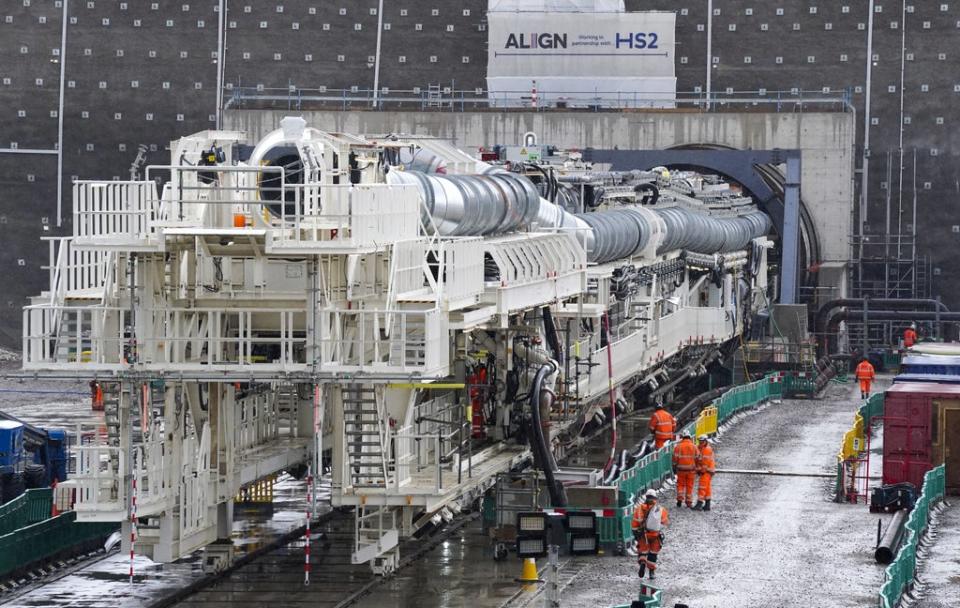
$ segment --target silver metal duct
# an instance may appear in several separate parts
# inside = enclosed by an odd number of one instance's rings
[[[447,175],[427,174],[415,171],[394,171],[387,173],[387,182],[393,184],[410,184],[418,186],[422,194],[426,207],[436,226],[438,233],[444,236],[470,236],[487,235],[513,231],[533,223],[537,216],[542,201],[535,187],[527,178],[506,172],[493,172],[483,175]]]
[[[752,208],[744,214],[718,217],[686,207],[626,206],[606,211],[575,215],[540,197],[534,185],[525,177],[489,165],[481,175],[443,175],[397,170],[387,173],[387,183],[417,185],[439,234],[445,236],[468,236],[497,234],[535,225],[540,227],[573,231],[584,247],[590,262],[603,263],[640,254],[649,247],[658,254],[679,249],[710,254],[742,250],[754,239],[767,233],[772,223],[766,215]]]

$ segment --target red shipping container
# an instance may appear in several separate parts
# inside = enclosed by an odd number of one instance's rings
[[[935,466],[946,462],[947,489],[960,490],[960,385],[929,383],[908,383],[896,383],[886,392],[883,426],[883,484],[910,482],[919,490],[922,486],[924,474]]]

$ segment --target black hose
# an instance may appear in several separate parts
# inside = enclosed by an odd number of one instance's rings
[[[552,507],[566,507],[567,499],[563,485],[556,480],[554,473],[557,468],[556,462],[543,434],[540,413],[540,398],[543,382],[547,374],[554,372],[555,368],[553,363],[546,363],[539,368],[534,379],[530,394],[530,407],[531,411],[530,426],[530,432],[531,444],[534,450],[535,456],[539,455],[539,464],[544,473],[551,500]]]
[[[653,205],[658,201],[660,194],[658,187],[652,183],[642,183],[635,186],[634,191],[637,193],[644,193],[639,202],[644,205]]]
[[[562,363],[563,359],[563,353],[560,344],[556,326],[552,318],[552,314],[548,306],[544,306],[542,309],[544,328],[548,345],[549,345],[553,354],[555,360]]]

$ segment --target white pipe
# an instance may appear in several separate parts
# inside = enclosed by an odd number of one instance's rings
[[[379,0],[378,17],[378,28],[376,42],[375,65],[373,100],[373,108],[378,108],[379,104],[379,78],[381,55],[381,46],[383,26],[383,0]]]
[[[69,0],[63,0],[62,25],[60,53],[59,105],[58,112],[58,137],[57,160],[57,224],[59,228],[62,224],[63,178],[63,138],[64,114],[65,80],[66,46],[68,19],[68,6]]]
[[[59,155],[59,149],[42,149],[0,148],[0,154],[40,154]]]
[[[708,0],[707,5],[708,14],[707,19],[707,31],[706,35],[707,39],[707,51],[706,49],[707,59],[706,83],[705,86],[706,90],[707,108],[710,109],[710,103],[712,84],[712,28],[713,6],[713,0]]]
[[[859,258],[863,259],[863,249],[864,227],[868,217],[869,166],[870,144],[871,110],[871,85],[872,79],[874,8],[874,0],[870,0],[869,5],[866,63],[864,120],[864,137],[862,159],[860,211],[859,224],[860,247]]]
[[[904,132],[904,102],[905,70],[906,4],[906,0],[902,0],[901,41],[900,97],[899,153],[898,201],[898,213],[897,224],[898,228],[897,237],[897,257],[899,261],[901,255],[902,233],[903,199],[903,190],[904,154],[903,144]]]
[[[225,46],[224,41],[225,33],[224,29],[225,23],[226,0],[219,0],[218,31],[217,56],[217,61],[216,65],[217,69],[216,118],[216,129],[220,130],[222,126],[223,88],[224,62],[224,56]]]

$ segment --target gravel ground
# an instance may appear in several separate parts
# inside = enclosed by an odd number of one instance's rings
[[[920,567],[919,578],[921,582],[915,593],[920,600],[912,604],[913,608],[955,608],[960,605],[960,501],[953,496],[943,510],[938,513],[936,527],[926,540],[928,548]]]
[[[873,605],[884,571],[872,560],[877,517],[864,507],[830,502],[832,478],[721,474],[714,479],[714,503],[712,512],[702,513],[675,509],[672,489],[664,497],[671,517],[656,582],[664,591],[664,606],[685,603],[697,608],[794,607],[844,608]],[[830,385],[823,400],[789,400],[763,408],[726,430],[715,447],[719,469],[762,469],[810,473],[832,473],[835,469],[835,456],[842,437],[859,403],[859,396],[853,385]],[[635,558],[594,559],[564,592],[564,607],[608,606],[635,600],[638,583]]]

